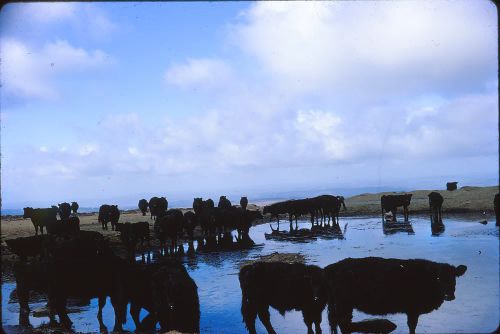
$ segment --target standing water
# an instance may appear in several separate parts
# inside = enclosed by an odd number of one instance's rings
[[[259,246],[247,251],[222,252],[198,254],[194,258],[184,261],[189,273],[198,286],[201,316],[200,325],[201,333],[246,333],[240,312],[241,294],[238,278],[239,268],[244,261],[275,252],[288,253],[299,253],[305,256],[308,264],[314,264],[322,267],[348,257],[363,257],[374,256],[404,259],[419,258],[456,265],[465,264],[468,269],[464,276],[457,278],[455,300],[444,302],[438,310],[420,316],[416,332],[431,333],[480,333],[493,332],[499,324],[499,229],[491,223],[485,226],[476,222],[454,218],[445,220],[446,230],[438,236],[432,236],[429,219],[411,218],[412,232],[384,233],[379,217],[369,218],[341,218],[340,227],[347,226],[343,239],[320,239],[297,243],[288,241],[266,240],[264,234],[271,232],[267,223],[252,228],[250,236]],[[13,332],[19,320],[19,305],[9,299],[16,282],[4,281],[2,287],[2,323],[6,333]],[[76,313],[69,314],[74,324],[74,330],[80,332],[99,332],[97,317],[97,299],[92,299],[90,305],[78,308]],[[301,313],[296,311],[289,312],[283,317],[275,310],[270,308],[271,322],[278,333],[294,333],[307,332]],[[408,333],[405,314],[395,314],[384,316],[397,325],[396,333]],[[104,323],[111,330],[115,319],[109,299],[104,311]],[[48,317],[37,318],[30,315],[30,323],[35,327],[48,322]],[[375,317],[354,311],[353,322]],[[329,333],[326,308],[323,314],[322,330]],[[135,327],[128,313],[124,329],[133,331]],[[256,324],[258,333],[266,333],[265,329],[257,318]],[[299,220],[299,228],[310,228],[310,223]],[[30,304],[31,309],[44,305],[45,301]],[[141,318],[148,313],[142,310]]]

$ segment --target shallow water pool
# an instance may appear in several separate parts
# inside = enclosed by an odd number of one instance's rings
[[[271,231],[266,223],[252,228],[251,237],[259,246],[247,251],[198,254],[194,259],[186,260],[187,269],[198,286],[201,316],[200,331],[208,333],[246,333],[240,312],[241,294],[238,278],[239,267],[244,260],[276,252],[300,253],[305,255],[308,263],[324,266],[347,257],[360,257],[375,256],[405,259],[420,258],[457,265],[464,264],[469,268],[464,276],[457,278],[456,299],[443,304],[438,310],[420,317],[416,331],[426,333],[480,333],[493,332],[499,324],[499,247],[498,228],[492,223],[485,225],[459,218],[444,219],[445,231],[439,236],[432,235],[429,219],[411,218],[413,233],[403,232],[384,234],[380,217],[368,218],[341,218],[340,222],[342,230],[347,223],[344,239],[321,239],[300,243],[264,239],[264,233]],[[272,325],[278,333],[306,333],[306,328],[300,312],[292,311],[283,316],[270,307]],[[90,305],[79,308],[79,312],[70,314],[76,332],[100,332],[97,320],[97,299],[92,299]],[[14,332],[19,319],[19,307],[17,303],[9,303],[9,296],[16,283],[6,281],[2,286],[2,323],[6,331]],[[399,326],[393,333],[408,333],[405,314],[385,316]],[[104,321],[109,330],[113,328],[114,316],[109,300],[104,310]],[[48,321],[47,317],[36,318],[30,315],[30,323],[35,327]],[[329,332],[326,309],[323,314],[322,328],[324,332]],[[355,312],[353,320],[359,321],[373,316]],[[125,329],[132,331],[136,328],[129,314]],[[299,228],[310,228],[310,222],[299,221]],[[267,333],[257,318],[257,332]],[[45,303],[30,304],[32,310]],[[289,224],[281,224],[282,229]]]

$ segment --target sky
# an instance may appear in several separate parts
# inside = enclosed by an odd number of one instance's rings
[[[263,198],[285,193],[316,190],[331,193],[360,189],[443,189],[447,181],[458,181],[460,185],[498,185],[498,22],[496,9],[490,1],[436,1],[396,1],[282,2],[18,3],[5,5],[0,11],[1,131],[1,185],[2,207],[47,206],[65,201],[77,201],[86,207],[104,204],[135,205],[139,199],[162,195],[170,200],[224,195]]]

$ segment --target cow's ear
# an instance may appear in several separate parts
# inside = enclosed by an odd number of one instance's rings
[[[455,274],[457,277],[461,276],[466,272],[467,268],[465,265],[459,265],[459,266],[455,268]]]

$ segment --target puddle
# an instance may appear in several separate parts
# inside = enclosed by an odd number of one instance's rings
[[[465,275],[457,279],[456,300],[445,303],[436,311],[420,316],[416,332],[431,333],[446,332],[450,333],[493,332],[499,324],[499,245],[498,230],[492,222],[486,225],[460,219],[445,220],[445,231],[438,236],[433,236],[428,218],[411,218],[412,232],[398,231],[384,234],[380,217],[372,218],[340,218],[341,231],[348,224],[344,239],[320,237],[300,243],[270,239],[266,240],[264,233],[271,233],[268,223],[251,228],[250,236],[259,246],[249,250],[199,254],[185,262],[187,270],[198,286],[201,316],[200,324],[201,332],[214,333],[246,333],[240,312],[241,294],[238,278],[239,267],[243,261],[275,252],[300,253],[306,257],[308,263],[324,266],[348,257],[360,257],[373,256],[401,258],[420,258],[457,265],[463,264],[469,267]],[[92,299],[89,305],[80,307],[77,312],[69,315],[73,322],[75,331],[84,332],[99,332],[97,317],[97,299]],[[19,304],[9,302],[9,297],[16,284],[5,280],[2,286],[2,323],[7,333],[13,333],[19,319]],[[270,307],[271,322],[278,333],[306,332],[306,328],[300,312],[293,311],[286,314],[284,318],[276,311]],[[399,327],[392,333],[408,333],[405,314],[387,315]],[[109,299],[103,312],[105,325],[111,330],[115,321]],[[30,323],[35,327],[48,322],[48,317],[35,318],[30,314]],[[127,322],[123,329],[134,331],[135,325],[127,312]],[[353,321],[359,321],[372,317],[355,311]],[[323,314],[322,330],[329,333],[326,309]],[[29,304],[32,310],[44,306],[45,301]],[[256,324],[258,333],[267,333],[258,319]],[[299,228],[310,228],[310,222],[300,221]],[[141,318],[146,315],[147,311],[142,311]],[[288,227],[287,223],[280,228]]]

